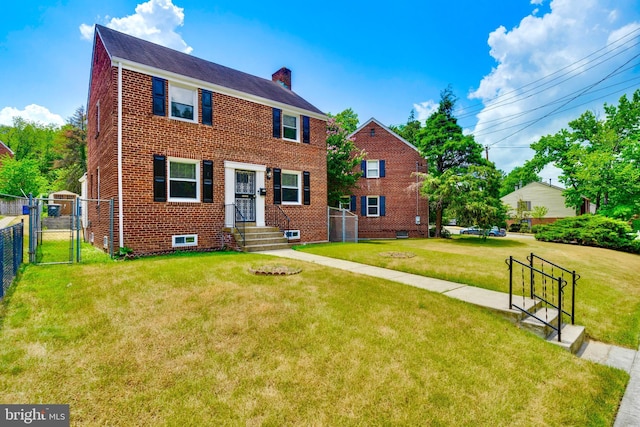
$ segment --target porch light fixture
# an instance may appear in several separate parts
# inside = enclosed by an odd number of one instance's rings
[[[270,180],[272,176],[272,171],[270,167],[267,167],[266,170],[266,176],[267,180]]]

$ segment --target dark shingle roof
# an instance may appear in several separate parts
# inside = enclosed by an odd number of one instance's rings
[[[96,25],[96,30],[111,58],[118,58],[203,81],[295,107],[319,114],[325,114],[292,91],[283,87],[278,83],[217,64],[162,46],[122,33],[100,25]]]

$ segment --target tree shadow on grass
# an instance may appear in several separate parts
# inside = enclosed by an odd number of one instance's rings
[[[497,237],[489,237],[486,239],[476,236],[472,236],[468,237],[456,237],[451,239],[454,244],[461,245],[471,246],[488,247],[494,247],[498,248],[505,247],[522,247],[527,246],[527,243],[525,242],[509,239],[504,239]]]

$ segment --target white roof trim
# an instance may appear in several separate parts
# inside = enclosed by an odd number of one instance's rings
[[[394,132],[374,118],[372,117],[363,124],[357,129],[348,136],[351,137],[360,131],[371,123],[375,123],[396,138],[414,150],[419,153],[418,148]]]
[[[14,156],[15,154],[4,142],[0,140],[0,145],[1,145],[7,149],[5,150],[8,150],[11,155]]]
[[[241,99],[256,103],[273,107],[326,121],[328,116],[314,112],[275,101],[218,85],[185,76],[135,62],[115,57],[111,57],[112,65],[115,66],[119,63],[122,64],[122,68],[128,70],[166,79],[170,81],[192,86]]]

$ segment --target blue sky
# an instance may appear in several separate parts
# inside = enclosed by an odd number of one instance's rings
[[[543,135],[555,132],[589,108],[601,113],[603,102],[616,103],[620,96],[640,87],[640,0],[516,0],[428,2],[398,0],[392,3],[370,1],[273,3],[264,1],[114,0],[107,2],[30,0],[5,4],[0,20],[0,124],[10,124],[15,115],[42,122],[62,123],[86,102],[91,52],[91,25],[98,23],[178,49],[208,60],[266,78],[282,66],[292,69],[294,90],[325,112],[335,113],[352,107],[362,122],[373,116],[386,125],[404,123],[413,108],[420,119],[426,118],[438,102],[440,91],[450,84],[458,98],[458,122],[482,144],[490,146],[490,159],[507,172],[533,155],[526,147]],[[551,169],[542,174],[545,179],[557,177]]]

